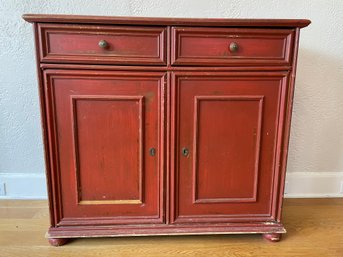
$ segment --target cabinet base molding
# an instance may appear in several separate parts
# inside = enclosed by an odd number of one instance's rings
[[[149,236],[172,235],[204,235],[227,234],[263,234],[264,238],[271,238],[272,235],[278,235],[286,232],[286,231],[282,224],[261,225],[260,223],[252,224],[227,225],[213,226],[214,225],[202,226],[162,226],[133,226],[129,228],[122,226],[120,227],[106,226],[68,227],[50,228],[46,236],[49,239],[61,239],[89,237],[116,237],[139,236]],[[277,240],[269,239],[275,241]]]

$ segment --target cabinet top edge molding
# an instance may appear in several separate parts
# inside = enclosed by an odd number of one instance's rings
[[[217,18],[169,18],[147,17],[136,17],[114,16],[100,16],[78,15],[62,15],[32,14],[24,14],[22,19],[32,23],[38,22],[43,23],[72,23],[95,24],[110,24],[133,25],[165,25],[200,26],[234,27],[273,27],[296,28],[302,28],[308,26],[312,21],[305,19],[239,19]]]

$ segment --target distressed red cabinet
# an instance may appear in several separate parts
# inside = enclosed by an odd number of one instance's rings
[[[44,139],[51,226],[47,235],[52,245],[62,245],[72,238],[85,237],[187,234],[261,233],[269,241],[278,241],[285,230],[281,222],[281,213],[299,36],[300,28],[307,26],[311,21],[304,20],[138,18],[54,15],[24,15],[24,19],[34,24],[43,131]]]

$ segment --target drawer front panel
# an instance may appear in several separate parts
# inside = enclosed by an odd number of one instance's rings
[[[224,66],[237,65],[289,65],[291,56],[291,47],[293,40],[293,30],[257,29],[244,29],[204,28],[190,28],[174,27],[172,30],[173,43],[172,56],[172,63],[175,65],[220,65]]]
[[[42,62],[80,63],[121,64],[139,64],[162,65],[166,63],[165,44],[165,34],[166,29],[162,27],[148,27],[104,26],[67,25],[39,24],[39,28],[41,48],[40,57]]]

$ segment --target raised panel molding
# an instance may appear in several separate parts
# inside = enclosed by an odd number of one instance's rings
[[[174,164],[171,168],[176,170],[172,177],[172,199],[177,205],[173,206],[171,220],[173,224],[196,224],[210,222],[238,222],[243,220],[256,221],[268,220],[268,222],[275,220],[273,197],[277,193],[271,184],[277,175],[275,156],[273,152],[276,148],[278,129],[281,125],[278,114],[284,105],[281,100],[284,96],[288,78],[286,72],[207,72],[174,72],[172,79],[172,115],[174,119],[172,125],[172,142],[175,146],[172,158]],[[181,150],[189,146],[189,156],[183,156]],[[217,156],[212,152],[212,148],[217,148],[217,152],[222,155]],[[193,152],[200,148],[200,158]],[[232,187],[226,188],[231,183]],[[234,172],[239,169],[239,173]]]
[[[52,224],[56,226],[83,226],[137,224],[160,224],[165,220],[163,195],[160,191],[164,177],[161,158],[164,154],[158,150],[163,148],[163,144],[157,135],[165,135],[161,125],[163,118],[159,111],[164,109],[165,103],[163,99],[166,76],[165,72],[147,72],[141,73],[129,71],[100,71],[66,70],[48,69],[43,72],[45,82],[44,93],[49,104],[48,113],[52,119],[48,123],[50,135],[57,146],[54,152],[57,156],[53,159],[54,171],[48,179],[53,179],[53,183],[58,183],[52,189],[53,197],[60,202],[56,207]],[[88,172],[88,193],[96,183],[98,189],[106,188],[109,196],[115,195],[104,200],[100,197],[83,197],[82,203],[77,195],[78,191],[76,177],[74,140],[75,136],[73,121],[73,102],[72,97],[79,98],[89,97],[94,99],[89,102],[96,101],[104,103],[103,107],[86,106],[82,101],[86,102],[90,99],[80,100],[75,99],[77,103],[82,103],[81,113],[91,113],[95,121],[89,130],[91,137],[94,133],[101,136],[91,140],[96,144],[101,142],[108,146],[107,136],[117,141],[116,134],[121,136],[116,149],[126,148],[131,145],[137,145],[139,131],[143,137],[143,176],[133,182],[141,181],[141,198],[135,190],[129,197],[127,191],[138,186],[132,186],[132,179],[122,182],[113,179],[103,180],[93,176],[92,172]],[[89,161],[99,160],[99,156],[104,156],[105,164],[113,161],[110,154],[116,151],[111,145],[102,154],[89,143],[89,137],[84,138],[87,143],[80,146],[88,151]],[[120,165],[133,166],[127,169],[129,178],[133,176],[138,177],[138,169],[131,163],[138,163],[137,157],[131,160],[130,153],[126,150],[127,162],[115,161]],[[112,113],[120,111],[124,121],[120,129],[115,127],[116,133],[108,122],[119,115]],[[149,147],[156,147],[157,151],[155,158],[147,155]],[[126,103],[132,107],[129,113],[123,108],[115,103]],[[138,125],[138,116],[142,117],[141,121],[143,125]],[[98,134],[97,129],[103,129],[103,133]],[[134,149],[136,157],[138,150],[138,146]],[[85,135],[85,131],[81,128],[81,134]],[[131,120],[135,124],[132,128]],[[117,98],[126,98],[121,101]],[[142,108],[139,112],[140,104]],[[121,195],[116,194],[120,191]]]
[[[260,154],[261,134],[261,130],[263,114],[263,104],[264,96],[243,95],[229,96],[222,95],[220,96],[195,96],[194,109],[194,127],[193,164],[193,204],[204,203],[218,203],[241,202],[256,202],[257,196],[258,183],[259,165]],[[258,108],[257,112],[258,114],[256,128],[256,137],[255,156],[253,186],[252,193],[251,197],[232,197],[204,198],[200,198],[198,194],[199,190],[198,185],[199,178],[198,173],[198,166],[199,161],[198,154],[199,149],[198,148],[199,136],[200,104],[205,101],[225,101],[242,102],[247,101],[249,102],[254,101],[258,102]]]
[[[89,95],[71,95],[72,109],[73,144],[75,159],[75,173],[77,185],[76,186],[77,191],[76,193],[78,201],[78,204],[82,205],[113,204],[141,204],[144,202],[143,197],[143,175],[143,151],[144,119],[144,109],[143,111],[144,96],[111,96]],[[80,173],[82,172],[80,168],[79,138],[78,123],[77,107],[79,101],[90,101],[94,102],[101,101],[129,101],[134,102],[138,104],[139,136],[139,143],[138,141],[139,149],[139,163],[138,167],[139,185],[139,195],[138,199],[114,199],[116,200],[108,199],[97,199],[95,200],[83,199],[82,194],[82,189],[81,178]]]

